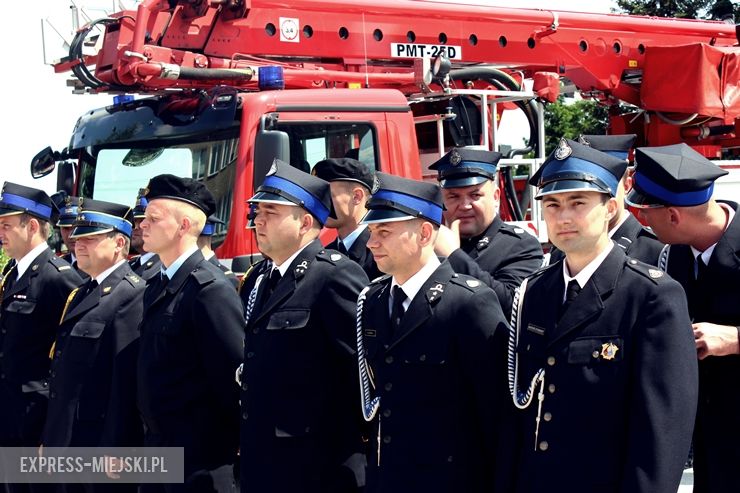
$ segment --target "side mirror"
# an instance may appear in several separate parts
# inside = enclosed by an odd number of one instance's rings
[[[253,185],[255,190],[262,183],[274,160],[279,159],[285,162],[290,162],[290,152],[289,137],[287,133],[279,130],[266,130],[265,127],[267,116],[263,116],[262,123],[256,137],[254,156],[254,166]]]
[[[54,153],[50,146],[44,149],[33,158],[31,162],[30,171],[33,178],[36,179],[43,177],[49,174],[54,170],[56,163]]]

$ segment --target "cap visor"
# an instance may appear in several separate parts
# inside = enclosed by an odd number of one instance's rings
[[[0,208],[0,217],[23,214],[24,212],[13,209],[4,208]]]
[[[661,203],[656,199],[633,188],[625,197],[625,201],[629,206],[640,209],[657,208],[663,207],[666,205]]]
[[[611,195],[611,194],[594,183],[578,180],[561,180],[548,183],[541,188],[536,195],[534,199],[539,199],[547,195],[570,192],[586,191],[604,193]]]
[[[105,228],[89,226],[76,226],[69,237],[74,238],[78,238],[82,237],[89,236],[111,232],[115,230],[114,228]]]
[[[397,222],[415,219],[415,217],[394,209],[370,209],[365,215],[360,222],[360,224],[367,224],[389,222]]]
[[[268,192],[257,192],[251,199],[247,200],[247,203],[272,203],[277,204],[284,205],[299,206],[295,203],[282,196]]]
[[[74,224],[76,217],[72,217],[68,218],[61,218],[57,221],[56,226],[59,227],[72,227]]]
[[[453,188],[457,188],[471,186],[481,184],[491,179],[480,175],[469,176],[456,177],[444,178],[439,181],[440,186],[444,189]]]

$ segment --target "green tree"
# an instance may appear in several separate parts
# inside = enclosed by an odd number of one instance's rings
[[[546,150],[547,155],[556,147],[561,137],[572,139],[577,139],[580,134],[605,134],[608,121],[608,108],[594,101],[588,100],[581,100],[570,103],[565,101],[561,95],[556,102],[547,106],[545,110]]]
[[[6,264],[9,260],[9,258],[1,248],[0,250],[0,272],[2,272],[2,270]]]
[[[665,17],[690,18],[701,18],[722,20],[730,16],[737,18],[740,14],[740,5],[733,5],[733,0],[617,0],[618,12],[636,15],[643,15]]]

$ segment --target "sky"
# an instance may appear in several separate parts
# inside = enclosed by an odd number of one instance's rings
[[[67,145],[77,118],[85,111],[110,104],[112,95],[73,95],[65,82],[72,74],[55,74],[51,66],[45,65],[41,26],[45,23],[46,46],[49,58],[58,58],[63,55],[62,47],[64,40],[71,41],[73,34],[72,27],[71,0],[34,0],[34,2],[11,2],[6,9],[0,32],[0,44],[3,48],[5,66],[0,81],[0,93],[5,97],[2,103],[4,152],[0,162],[0,182],[9,181],[44,189],[51,194],[55,189],[56,182],[55,173],[37,181],[30,176],[29,167],[32,158],[47,145],[58,151]],[[517,0],[516,7],[608,13],[615,2],[609,0]],[[101,18],[108,12],[119,10],[118,5],[135,5],[135,0],[79,0],[74,3],[91,18]],[[456,3],[468,3],[511,7],[512,1],[486,0],[470,0]],[[519,145],[521,141],[518,135],[512,144]],[[514,128],[522,123],[514,121],[509,126]],[[54,26],[60,33],[56,34],[50,26]]]

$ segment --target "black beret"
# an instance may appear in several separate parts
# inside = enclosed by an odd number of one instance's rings
[[[184,178],[169,174],[163,174],[151,178],[147,187],[145,197],[148,202],[157,199],[170,199],[184,202],[196,207],[209,216],[215,213],[216,207],[215,199],[211,193],[203,183],[191,178]]]
[[[6,181],[0,193],[0,217],[25,213],[29,214],[45,221],[51,221],[52,217],[56,213],[56,209],[51,199],[44,191]]]
[[[312,171],[312,174],[328,182],[337,181],[353,181],[361,184],[369,190],[373,187],[373,171],[364,163],[354,159],[348,158],[331,158],[317,162]]]
[[[406,220],[416,218],[424,218],[439,226],[442,221],[442,213],[444,209],[443,198],[440,187],[436,184],[408,179],[380,172],[376,172],[376,184],[371,191],[373,195],[366,205],[369,211],[363,218],[361,222],[365,224]]]
[[[636,169],[633,178],[633,189],[628,193],[626,200],[629,205],[640,208],[662,207],[667,205],[678,206],[693,206],[706,203],[712,197],[715,180],[728,173],[686,144],[682,143],[668,146],[637,148],[635,152]]]

